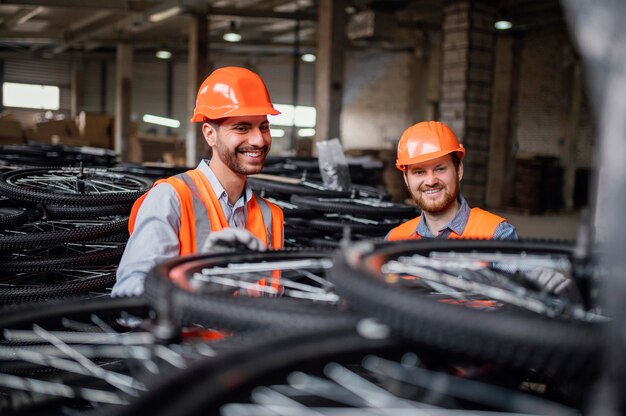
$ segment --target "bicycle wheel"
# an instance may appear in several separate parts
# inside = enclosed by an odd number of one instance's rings
[[[309,333],[270,334],[255,345],[223,355],[219,360],[197,362],[194,367],[176,375],[130,405],[112,414],[118,416],[149,414],[155,416],[174,414],[183,416],[200,415],[288,415],[295,414],[340,415],[370,414],[383,415],[450,414],[503,414],[565,415],[579,413],[574,409],[540,396],[522,392],[519,388],[506,388],[490,380],[484,375],[453,376],[450,371],[457,364],[455,360],[401,341],[387,338],[368,339],[347,326],[337,326]],[[519,383],[518,375],[509,373],[505,377],[509,384]]]
[[[114,264],[106,266],[87,266],[76,269],[65,268],[54,271],[27,273],[19,273],[9,278],[0,278],[0,302],[3,304],[35,302],[47,299],[82,295],[87,296],[93,296],[108,295],[116,279],[115,275],[117,266]]]
[[[0,192],[14,199],[29,203],[38,203],[56,205],[113,205],[130,204],[150,188],[152,181],[146,178],[111,172],[104,169],[90,168],[52,168],[50,169],[22,169],[4,173],[0,178]]]
[[[81,241],[88,241],[123,232],[127,229],[128,217],[112,216],[87,219],[63,220],[48,220],[32,221],[11,229],[0,230],[0,250],[12,250],[29,249],[34,247]]]
[[[255,177],[249,177],[248,182],[253,190],[260,195],[268,194],[268,196],[290,196],[295,194],[300,195],[312,195],[312,196],[345,198],[350,196],[352,192],[346,191],[337,191],[329,189],[322,182],[302,181],[296,180],[291,183],[284,182],[277,180],[262,179]]]
[[[523,285],[524,277],[510,274],[512,265],[523,269],[567,260],[574,248],[566,245],[513,241],[421,240],[374,244],[365,242],[345,248],[337,257],[331,275],[339,293],[357,310],[365,311],[388,323],[404,335],[424,344],[517,366],[526,366],[553,372],[594,372],[601,354],[600,334],[604,318],[539,290],[533,284]],[[498,309],[502,303],[515,306]],[[451,303],[466,303],[469,308]]]
[[[0,255],[0,272],[12,273],[37,272],[43,272],[67,268],[77,268],[100,264],[117,263],[122,256],[126,243],[122,241],[105,241],[82,241],[74,243],[65,243],[53,246],[39,247],[12,252],[6,255]]]
[[[278,326],[286,327],[323,325],[336,320],[353,320],[352,316],[340,312],[340,301],[325,276],[332,265],[331,251],[295,250],[291,251],[245,252],[222,254],[205,254],[175,258],[156,267],[148,276],[145,286],[146,297],[162,316],[169,316],[184,324],[195,323],[214,328],[237,329],[251,329]]]
[[[360,215],[377,218],[384,217],[403,219],[408,219],[416,217],[419,213],[417,208],[411,205],[396,203],[369,198],[339,198],[319,197],[292,195],[290,200],[295,204],[303,207],[317,210],[322,212]]]
[[[319,230],[340,233],[346,228],[350,229],[352,233],[370,236],[384,236],[393,228],[401,223],[401,220],[397,219],[380,218],[376,219],[359,217],[353,215],[343,214],[326,214],[321,218],[309,220],[309,225],[313,228]]]
[[[149,358],[155,355],[146,355],[146,348],[155,345],[155,338],[148,333],[131,331],[117,322],[121,318],[147,318],[149,310],[141,298],[112,299],[107,295],[104,299],[79,299],[73,298],[51,299],[44,302],[12,305],[3,307],[0,319],[0,364],[2,368],[0,402],[3,412],[14,414],[62,414],[64,409],[84,410],[112,403],[119,404],[127,402],[129,396],[137,395],[137,391],[145,390],[135,371],[123,361],[130,360],[141,366],[142,356]]]

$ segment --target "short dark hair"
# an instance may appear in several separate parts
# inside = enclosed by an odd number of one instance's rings
[[[210,125],[215,129],[218,130],[221,125],[225,119],[226,118],[211,119],[204,117],[203,121],[204,123],[208,123]]]
[[[457,152],[452,152],[450,155],[455,168],[458,173],[459,166],[461,162],[461,158],[459,156]]]

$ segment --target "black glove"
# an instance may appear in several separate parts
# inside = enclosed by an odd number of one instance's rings
[[[214,252],[237,251],[265,251],[266,249],[265,245],[256,237],[246,229],[238,228],[228,227],[218,231],[210,233],[202,248],[201,252]]]

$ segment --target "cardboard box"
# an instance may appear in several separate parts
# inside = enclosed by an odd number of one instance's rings
[[[40,141],[46,143],[53,143],[53,136],[58,137],[58,141],[59,140],[64,137],[68,137],[68,132],[65,120],[51,120],[47,121],[35,123],[35,128]]]
[[[93,113],[82,111],[77,118],[77,125],[79,134],[82,139],[88,146],[105,148],[109,149],[113,149],[113,139],[112,135],[113,125],[113,117],[107,114],[99,113]]]
[[[2,118],[0,121],[0,144],[20,144],[24,143],[24,137],[21,125],[18,121],[9,119]]]
[[[131,136],[132,140],[131,145],[131,161],[138,162],[164,162],[174,164],[185,164],[179,162],[184,161],[185,153],[185,146],[178,136],[164,136],[145,134],[136,134]]]

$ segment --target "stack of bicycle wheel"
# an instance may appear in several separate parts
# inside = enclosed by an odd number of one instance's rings
[[[108,292],[115,280],[115,271],[127,238],[127,221],[132,203],[150,187],[151,181],[144,178],[108,172],[105,168],[44,168],[14,169],[0,175],[0,192],[3,196],[5,207],[0,210],[0,277],[0,301],[5,304],[23,302],[70,295],[83,294],[94,296]]]
[[[48,167],[46,166],[77,166],[81,165],[90,166],[102,166],[109,167],[114,165],[117,160],[117,155],[113,150],[107,149],[84,146],[78,146],[56,145],[40,143],[33,143],[26,145],[4,145],[0,146],[0,161],[18,166]]]
[[[600,332],[606,319],[586,297],[568,298],[551,294],[524,275],[534,267],[554,268],[579,280],[589,278],[589,267],[575,255],[575,246],[563,244],[485,241],[412,241],[379,243],[363,242],[344,246],[338,251],[300,250],[207,253],[170,259],[154,268],[145,282],[145,296],[117,299],[64,300],[3,310],[1,322],[0,360],[0,406],[12,414],[31,414],[36,408],[47,414],[93,412],[110,415],[283,414],[389,414],[504,414],[561,415],[584,414],[589,405],[586,394],[597,381],[602,339]]]
[[[286,246],[299,247],[338,247],[339,242],[348,231],[354,239],[383,237],[394,227],[406,220],[419,214],[415,206],[389,201],[389,194],[375,187],[364,185],[352,185],[351,190],[341,191],[330,189],[321,182],[264,174],[251,176],[248,181],[253,190],[281,207],[285,215],[285,236]]]

